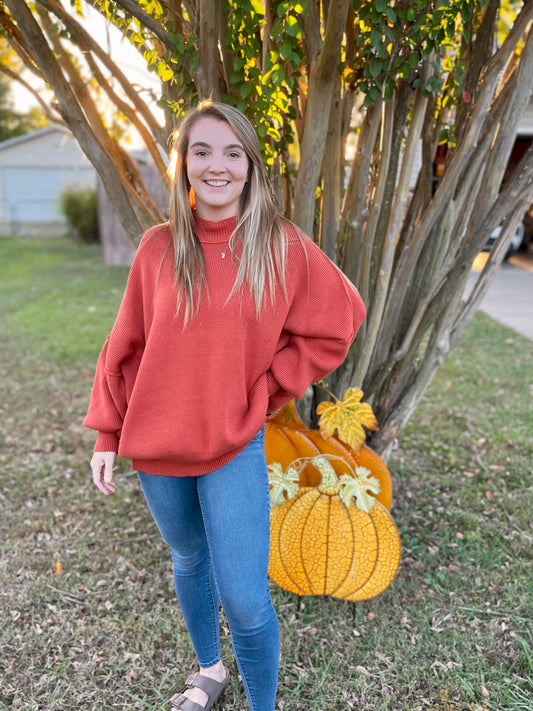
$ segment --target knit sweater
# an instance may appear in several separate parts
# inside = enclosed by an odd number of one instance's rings
[[[114,451],[132,460],[133,468],[150,474],[177,476],[206,474],[226,464],[249,443],[265,423],[267,413],[302,395],[310,384],[331,372],[342,363],[365,315],[365,308],[355,287],[311,240],[287,223],[288,250],[286,276],[287,297],[278,284],[273,306],[268,295],[258,318],[252,293],[245,287],[229,299],[237,269],[228,244],[237,219],[210,222],[196,217],[196,230],[204,252],[208,293],[203,292],[197,315],[185,326],[180,312],[176,315],[176,295],[173,283],[173,252],[169,224],[158,225],[144,235],[133,263],[118,316],[100,355],[85,426],[98,430],[95,451]]]

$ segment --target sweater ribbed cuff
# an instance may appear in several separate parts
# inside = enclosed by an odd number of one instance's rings
[[[119,440],[116,434],[108,432],[99,432],[96,441],[94,448],[94,452],[118,452],[118,446]]]

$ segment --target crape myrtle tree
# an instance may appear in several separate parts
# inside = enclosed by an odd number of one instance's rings
[[[328,389],[339,398],[348,386],[359,385],[375,411],[381,428],[371,436],[371,445],[385,456],[475,309],[493,272],[505,254],[511,236],[533,196],[532,149],[528,150],[511,175],[506,169],[519,121],[533,90],[533,2],[511,3],[495,0],[296,0],[88,0],[135,46],[158,81],[153,97],[130,80],[88,29],[78,0],[70,6],[57,0],[5,0],[0,16],[3,35],[25,64],[53,93],[53,111],[70,129],[94,165],[128,234],[136,241],[147,228],[164,218],[146,191],[134,163],[115,136],[120,121],[136,129],[163,177],[169,134],[184,110],[207,96],[239,106],[256,125],[273,186],[284,214],[302,227],[358,286],[368,307],[368,318],[345,364],[328,379]],[[463,302],[464,287],[473,262],[492,230],[501,223],[501,234],[470,297]]]

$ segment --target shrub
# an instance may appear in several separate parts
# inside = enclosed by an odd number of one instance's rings
[[[66,218],[68,224],[75,236],[85,243],[95,242],[99,241],[98,222],[97,197],[95,188],[84,187],[71,188],[67,188],[60,194],[60,203],[62,211]]]

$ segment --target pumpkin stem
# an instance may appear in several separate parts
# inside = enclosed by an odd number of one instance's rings
[[[316,456],[311,463],[321,474],[321,482],[317,487],[320,493],[326,494],[332,496],[340,493],[340,489],[339,480],[333,467],[325,456]]]
[[[303,457],[296,460],[291,463],[290,467],[294,467],[300,472],[309,464],[316,468],[321,475],[321,482],[317,487],[320,492],[329,495],[334,495],[339,494],[341,488],[338,477],[334,469],[329,460],[338,460],[351,470],[351,468],[343,458],[337,455],[325,453],[311,457]]]

